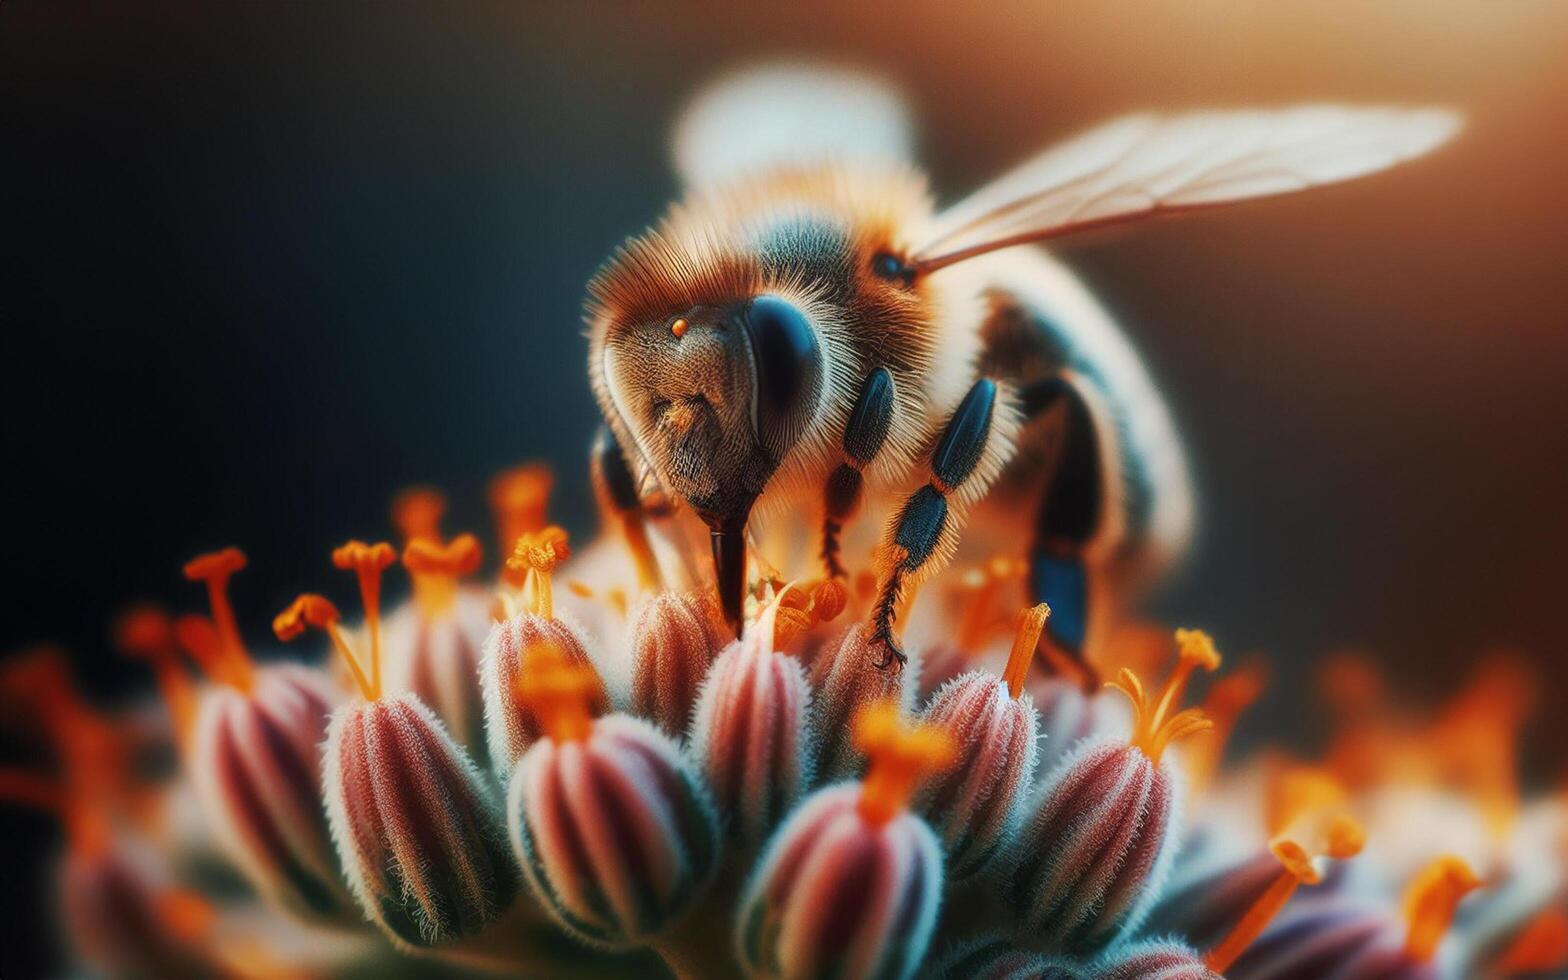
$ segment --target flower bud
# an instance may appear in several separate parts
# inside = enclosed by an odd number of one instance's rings
[[[844,778],[856,774],[862,762],[852,743],[852,720],[860,709],[874,702],[891,697],[906,711],[913,700],[918,665],[913,657],[901,670],[878,667],[883,655],[869,646],[862,623],[851,622],[823,647],[811,665],[811,681],[816,693],[812,708],[813,723],[819,738],[817,749],[817,772],[822,779]]]
[[[1176,773],[1162,760],[1165,748],[1173,741],[1205,728],[1209,722],[1195,709],[1171,713],[1192,671],[1200,666],[1212,670],[1219,659],[1206,635],[1180,631],[1181,657],[1158,702],[1149,702],[1136,675],[1124,668],[1116,684],[1135,705],[1136,723],[1130,741],[1112,737],[1086,742],[1072,750],[1044,782],[1022,832],[1009,898],[1020,916],[1027,941],[1049,950],[1078,955],[1097,951],[1135,928],[1158,895],[1174,852],[1176,810],[1179,800]]]
[[[727,828],[746,848],[762,843],[780,819],[796,804],[810,782],[810,731],[808,720],[810,693],[803,669],[794,658],[773,649],[775,606],[770,607],[743,640],[729,645],[714,663],[699,697],[691,733],[692,754],[714,792],[721,811],[727,818]]]
[[[722,645],[709,604],[696,594],[667,592],[650,597],[637,617],[632,640],[632,681],[630,710],[634,714],[648,719],[676,738],[686,733],[701,684]]]
[[[345,889],[321,800],[321,745],[337,693],[320,673],[294,664],[257,668],[250,692],[220,685],[209,686],[200,699],[190,764],[196,788],[222,846],[258,890],[297,914],[352,920],[354,903]]]
[[[1021,613],[1004,680],[982,671],[969,672],[941,687],[927,710],[925,720],[946,730],[960,747],[958,764],[929,781],[919,806],[943,840],[951,879],[960,880],[980,871],[1000,849],[1018,821],[1024,801],[1032,785],[1036,761],[1037,719],[1031,698],[1023,691],[1023,678],[1049,611],[1043,604]]]
[[[499,804],[489,783],[425,705],[407,693],[350,703],[334,713],[327,738],[324,785],[329,821],[351,887],[368,917],[396,942],[412,946],[434,945],[477,933],[501,914],[517,891],[516,871],[506,845]]]
[[[386,642],[389,690],[411,692],[434,711],[457,740],[483,768],[487,768],[489,750],[484,722],[484,703],[479,679],[482,645],[491,628],[488,600],[481,595],[465,592],[455,596],[450,610],[438,616],[428,616],[417,603],[410,603],[386,618]]]
[[[1097,980],[1226,980],[1221,975],[1211,970],[1194,950],[1180,942],[1168,940],[1153,940],[1138,943],[1112,952],[1098,963],[1091,974]]]
[[[1065,958],[1051,957],[1022,948],[1006,937],[999,935],[986,935],[957,944],[925,969],[922,975],[938,980],[1087,980],[1089,975],[1084,968]]]
[[[899,723],[896,701],[882,701],[859,712],[855,724],[855,744],[872,759],[865,781],[830,786],[807,798],[772,838],[746,887],[737,925],[740,958],[752,974],[792,978],[830,976],[901,978],[911,976],[922,961],[937,915],[943,883],[941,847],[929,826],[905,807],[921,776],[952,763],[954,752],[950,737],[929,725],[911,730]]]
[[[674,741],[643,720],[620,714],[591,719],[588,702],[601,690],[595,674],[546,647],[518,683],[519,696],[542,723],[542,733],[517,764],[511,779],[507,803],[507,821],[517,859],[536,898],[567,931],[588,942],[612,946],[642,944],[666,928],[687,909],[718,865],[718,819],[696,772]]]
[[[485,721],[492,767],[504,778],[541,733],[540,723],[515,695],[516,683],[524,668],[524,661],[531,650],[550,648],[557,650],[571,662],[592,667],[592,662],[580,631],[569,620],[522,612],[493,626],[483,645],[480,679],[485,701]],[[609,711],[609,699],[602,687],[593,702],[594,713],[601,714]]]

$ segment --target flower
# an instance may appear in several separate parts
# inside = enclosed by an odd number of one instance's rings
[[[719,650],[725,645],[714,618],[717,611],[707,601],[693,594],[668,592],[651,595],[639,613],[632,634],[632,682],[630,708],[632,713],[651,719],[670,735],[683,735],[691,721],[700,686]]]
[[[936,920],[943,884],[941,848],[932,829],[907,807],[921,777],[950,765],[956,753],[951,738],[938,727],[905,727],[896,701],[877,702],[856,714],[853,744],[871,759],[865,780],[829,786],[808,798],[771,839],[745,889],[737,923],[737,941],[741,960],[753,974],[788,978],[830,976],[900,978],[912,975],[920,964]]]
[[[515,854],[533,894],[562,927],[585,941],[618,947],[644,943],[667,928],[691,904],[718,865],[718,819],[695,768],[674,741],[646,721],[619,713],[593,719],[589,706],[603,688],[591,669],[546,646],[531,656],[517,686],[517,695],[540,722],[542,734],[519,760],[511,776],[507,800],[507,823]]]
[[[1026,942],[1051,951],[1078,954],[1097,951],[1132,930],[1156,898],[1173,856],[1179,791],[1175,772],[1162,758],[1169,743],[1207,727],[1208,722],[1197,708],[1171,714],[1192,672],[1200,666],[1212,672],[1220,660],[1206,634],[1185,630],[1178,631],[1179,661],[1157,702],[1150,704],[1136,675],[1125,667],[1115,685],[1133,702],[1137,718],[1130,740],[1112,737],[1086,742],[1069,754],[1041,787],[1019,837],[1009,894]]]
[[[356,681],[361,696],[334,711],[327,733],[322,785],[329,825],[349,884],[365,915],[396,943],[411,946],[437,945],[475,934],[498,917],[517,891],[517,874],[507,847],[496,792],[427,706],[411,693],[385,694],[381,683],[379,603],[380,575],[396,558],[389,544],[352,541],[333,552],[333,564],[356,574],[366,615],[367,644],[360,650],[339,626],[338,610],[321,596],[302,595],[274,621],[274,630],[285,641],[299,635],[307,625],[326,631]]]
[[[1020,613],[1010,657],[1002,679],[974,670],[950,681],[936,693],[925,713],[925,721],[949,731],[959,748],[960,763],[930,779],[918,805],[942,838],[952,879],[961,880],[981,870],[1002,847],[1020,816],[1024,801],[1032,786],[1038,743],[1037,717],[1031,698],[1024,690],[1024,679],[1050,610],[1043,603]]]

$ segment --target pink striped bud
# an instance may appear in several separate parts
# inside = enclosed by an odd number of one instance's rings
[[[367,916],[398,944],[428,946],[475,934],[494,920],[509,905],[517,889],[516,871],[506,844],[499,804],[489,783],[425,705],[412,695],[402,694],[352,702],[334,713],[327,739],[324,786],[330,825],[351,887]]]
[[[855,741],[873,760],[865,781],[831,786],[810,796],[771,839],[745,890],[737,926],[737,943],[742,962],[752,974],[787,978],[833,976],[903,978],[912,975],[923,959],[937,915],[943,884],[941,847],[929,826],[905,807],[921,776],[952,763],[952,740],[936,727],[903,728],[895,701],[883,701],[864,709],[855,720]]]
[[[917,808],[926,815],[944,842],[951,879],[960,880],[980,871],[1003,846],[1016,825],[1032,782],[1036,763],[1037,719],[1031,698],[1023,691],[1023,678],[1049,611],[1043,604],[1022,612],[1004,678],[978,671],[965,674],[943,686],[927,709],[925,719],[949,732],[959,746],[959,764],[930,780]]]
[[[598,677],[548,648],[531,663],[519,686],[519,695],[544,722],[544,733],[516,765],[508,792],[507,821],[517,859],[536,898],[565,929],[584,941],[613,947],[646,943],[686,911],[717,867],[719,852],[717,816],[694,768],[674,741],[646,721],[621,714],[591,719],[587,704],[598,688]]]
[[[1085,968],[1068,959],[1048,956],[1022,948],[1009,939],[999,935],[986,935],[955,945],[925,970],[922,975],[938,980],[1086,980],[1089,976]]]
[[[1157,700],[1148,699],[1136,674],[1124,668],[1115,684],[1134,703],[1135,723],[1130,741],[1108,737],[1084,743],[1070,752],[1043,784],[1022,833],[1009,896],[1021,918],[1027,940],[1044,948],[1077,955],[1097,951],[1133,930],[1157,899],[1175,850],[1179,782],[1162,755],[1171,742],[1210,727],[1199,709],[1174,710],[1193,670],[1218,668],[1219,658],[1206,634],[1179,630],[1180,659]]]
[[[829,780],[850,777],[858,773],[863,761],[852,744],[852,720],[861,708],[891,696],[906,711],[913,701],[918,665],[914,656],[898,671],[877,666],[884,654],[871,648],[866,638],[864,624],[852,622],[822,647],[812,664],[810,678],[816,693],[812,709],[813,727],[818,734],[817,771],[820,778]]]
[[[524,659],[531,649],[555,648],[572,663],[593,666],[581,631],[567,619],[522,612],[493,626],[483,645],[480,679],[485,701],[485,721],[492,767],[504,779],[542,731],[539,721],[516,697],[516,685],[522,671]],[[609,710],[609,696],[601,689],[594,702],[594,712],[599,715]]]
[[[225,685],[211,685],[203,692],[198,709],[191,762],[194,784],[221,846],[263,895],[298,914],[350,921],[355,918],[352,898],[347,893],[321,801],[322,743],[337,693],[320,672],[296,665],[277,665],[255,669],[249,691]]]
[[[807,719],[810,695],[803,668],[794,658],[773,649],[775,606],[769,608],[741,642],[732,643],[718,658],[702,688],[691,732],[691,751],[714,793],[729,830],[746,848],[761,844],[784,814],[797,803],[810,781],[810,730]]]
[[[1134,944],[1109,954],[1097,964],[1092,974],[1095,980],[1226,980],[1221,975],[1211,970],[1194,950],[1180,942],[1165,940],[1153,940]]]
[[[631,712],[655,723],[668,734],[679,737],[687,730],[703,679],[723,643],[717,629],[711,604],[694,594],[667,592],[652,596],[639,612],[632,636],[632,665]]]
[[[433,616],[418,602],[409,603],[387,618],[385,632],[389,690],[410,692],[429,706],[461,745],[474,757],[483,769],[487,767],[489,750],[484,723],[484,703],[479,679],[482,645],[491,628],[488,599],[475,592],[461,592],[452,597],[451,607]]]

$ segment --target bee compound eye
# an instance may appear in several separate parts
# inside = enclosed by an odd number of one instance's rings
[[[789,448],[811,418],[820,388],[822,355],[816,330],[803,313],[791,303],[778,297],[765,295],[754,298],[747,306],[741,316],[749,339],[755,367],[755,394],[754,415],[759,439],[769,452],[778,456]]]

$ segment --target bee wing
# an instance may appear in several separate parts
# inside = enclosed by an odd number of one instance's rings
[[[1296,191],[1372,173],[1427,152],[1447,140],[1460,126],[1458,114],[1442,109],[1359,108],[1313,105],[1274,111],[1207,112],[1171,117],[1138,115],[1111,122],[1041,154],[936,216],[936,229],[911,258],[916,269],[929,271],[994,249],[1159,214]]]
[[[806,165],[826,162],[901,163],[912,159],[914,136],[910,115],[902,98],[890,84],[874,76],[836,68],[789,63],[760,66],[722,77],[695,95],[678,120],[674,131],[673,153],[677,174],[688,187],[701,187],[728,181],[782,165]]]

